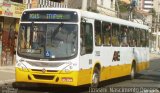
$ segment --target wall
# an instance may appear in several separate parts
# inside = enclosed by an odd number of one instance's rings
[[[117,12],[115,11],[115,7],[116,3],[115,5],[115,0],[97,0],[97,9],[100,13],[110,16],[116,17]],[[111,2],[112,1],[114,2]]]
[[[69,8],[82,9],[82,1],[84,0],[65,0],[64,4],[65,2]],[[87,0],[87,10],[90,11],[96,11],[97,9],[97,0]]]
[[[55,2],[48,0],[23,0],[24,4],[26,4],[26,5],[28,9],[31,8],[43,8],[50,7],[54,7],[59,8],[57,7],[62,8],[66,8],[67,7],[66,3],[61,3]]]

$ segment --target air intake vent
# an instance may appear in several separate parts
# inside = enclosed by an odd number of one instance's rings
[[[30,61],[26,62],[33,66],[40,67],[58,67],[64,64],[65,63],[59,63],[61,62],[54,63],[42,62],[33,62]]]
[[[33,71],[38,72],[42,72],[42,68],[41,70],[39,69],[30,69]],[[58,72],[58,70],[46,70],[46,72]]]
[[[33,75],[35,79],[48,80],[53,80],[54,78],[54,76],[50,76],[40,75]]]

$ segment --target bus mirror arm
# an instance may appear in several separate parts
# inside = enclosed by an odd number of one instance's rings
[[[81,18],[81,22],[86,23],[87,20],[85,18]]]

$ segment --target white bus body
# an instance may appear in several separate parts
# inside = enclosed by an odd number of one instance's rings
[[[149,40],[147,32],[148,30],[148,26],[124,20],[103,15],[95,13],[80,10],[76,9],[56,8],[40,8],[38,9],[29,9],[24,11],[20,23],[20,29],[18,39],[16,71],[16,82],[44,83],[62,85],[66,85],[77,86],[86,84],[90,84],[97,87],[99,81],[101,81],[119,77],[129,75],[133,78],[136,73],[148,68],[149,64],[149,49],[147,44],[141,45],[141,40],[143,44],[143,38],[136,42],[136,45],[129,44],[129,40],[135,40],[129,37],[135,36],[134,33],[135,29],[139,33],[138,31],[145,32],[145,41]],[[38,49],[33,49],[33,44],[38,44],[33,42],[34,37],[34,31],[31,30],[41,29],[41,26],[44,31],[38,31],[44,35],[44,44],[38,45]],[[123,46],[119,43],[122,42],[122,35],[116,38],[121,38],[120,40],[116,41],[113,36],[118,33],[122,34],[120,30],[126,27],[128,41],[126,45]],[[107,37],[110,37],[109,45],[105,44],[107,40],[102,36],[106,35],[104,31],[109,24],[109,30],[111,34]],[[96,34],[99,33],[100,37],[98,40]],[[102,31],[96,32],[96,28],[100,29]],[[117,33],[113,33],[117,26]],[[53,46],[51,46],[49,42],[53,42]],[[119,42],[118,43],[114,45],[114,41]],[[60,31],[65,31],[60,35]],[[100,42],[97,46],[95,42]],[[45,11],[49,11],[47,15]],[[67,12],[72,12],[68,15]],[[139,38],[142,38],[141,33]],[[64,11],[67,14],[63,14]],[[76,29],[76,31],[70,31]],[[73,41],[74,43],[73,47],[72,45]],[[37,43],[42,43],[42,42],[42,41]],[[75,19],[71,18],[74,17]],[[65,30],[70,29],[72,30]],[[138,39],[138,33],[137,36]]]

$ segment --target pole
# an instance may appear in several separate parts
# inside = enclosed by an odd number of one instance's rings
[[[86,11],[87,9],[87,0],[82,0],[82,10]]]
[[[156,52],[160,52],[159,51],[158,44],[159,46],[158,41],[159,41],[158,38],[159,27],[158,23],[159,25],[159,13],[157,13],[157,17],[156,28],[157,28],[156,31],[157,35],[156,33]]]
[[[116,0],[115,1],[117,8],[117,17],[119,18],[120,13],[119,8],[119,2],[120,1]]]

